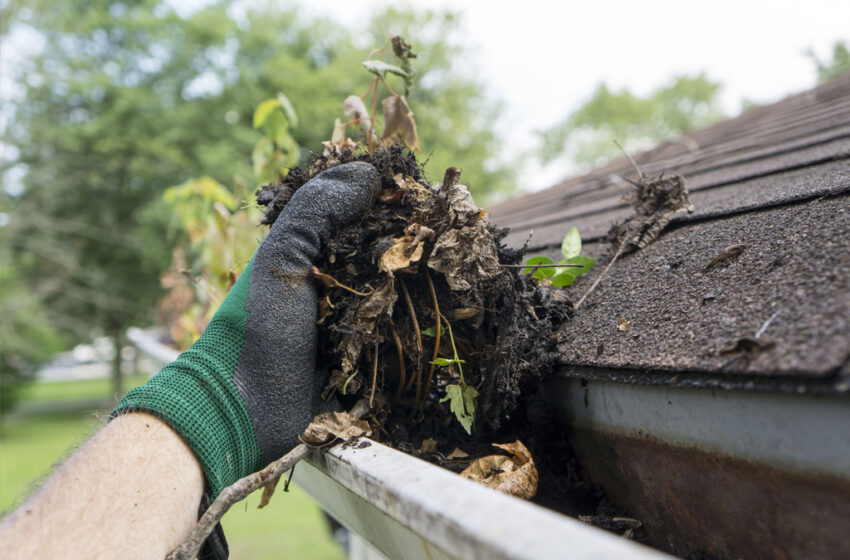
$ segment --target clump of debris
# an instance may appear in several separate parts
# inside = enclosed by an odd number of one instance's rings
[[[280,183],[263,187],[258,193],[258,202],[268,208],[264,222],[272,224],[294,191],[324,169],[354,160],[372,163],[381,175],[382,193],[363,220],[344,228],[329,242],[312,274],[324,286],[319,309],[320,351],[319,362],[333,368],[324,396],[348,399],[364,395],[374,407],[375,432],[389,441],[410,443],[416,436],[441,437],[441,443],[468,443],[476,438],[486,442],[510,423],[523,395],[533,391],[557,363],[553,334],[572,313],[571,303],[517,269],[523,254],[500,243],[507,231],[493,227],[484,211],[476,206],[457,168],[449,168],[442,183],[432,186],[424,177],[413,153],[397,145],[373,151],[329,150],[304,168],[292,170]]]
[[[324,151],[307,164],[290,170],[257,192],[257,202],[266,208],[264,224],[272,224],[298,188],[327,168],[355,161],[371,163],[380,173],[382,192],[363,219],[341,229],[329,243],[311,273],[322,288],[319,307],[319,363],[330,370],[323,398],[339,398],[347,407],[364,398],[370,404],[369,428],[374,438],[495,488],[537,501],[546,506],[634,536],[638,522],[611,523],[618,513],[605,499],[602,490],[584,480],[558,422],[541,390],[542,382],[560,366],[556,332],[575,312],[569,295],[525,273],[521,264],[524,251],[507,248],[502,242],[508,231],[492,225],[486,212],[478,208],[461,179],[461,169],[449,168],[440,184],[430,183],[415,156],[418,145],[416,126],[406,99],[385,83],[390,74],[401,77],[408,92],[414,75],[410,46],[399,37],[390,38],[397,65],[370,58],[362,65],[375,76],[365,97],[351,96],[343,103],[349,122],[336,122],[331,140],[324,143]],[[628,245],[637,250],[661,230],[680,201],[664,202],[672,198],[687,200],[684,184],[673,180],[638,193],[637,200],[653,199],[664,209],[660,224],[648,204],[641,223],[627,224],[617,238],[618,255]],[[375,131],[378,87],[382,83],[390,94],[382,102],[384,131]],[[345,136],[348,125],[359,129],[360,140],[355,142]],[[374,95],[371,113],[362,99]],[[372,52],[383,57],[386,48]]]

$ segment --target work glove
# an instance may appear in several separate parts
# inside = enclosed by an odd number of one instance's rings
[[[118,404],[111,416],[133,411],[146,411],[166,421],[192,448],[205,473],[209,499],[214,499],[227,485],[259,469],[292,449],[320,406],[321,381],[315,373],[317,333],[317,289],[309,272],[327,240],[337,229],[362,217],[381,188],[377,170],[367,163],[355,162],[325,170],[296,191],[198,341],[142,386],[132,389]]]

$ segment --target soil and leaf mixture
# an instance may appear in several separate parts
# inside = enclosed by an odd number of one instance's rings
[[[492,226],[486,213],[475,205],[456,168],[449,168],[441,184],[430,184],[412,152],[398,144],[367,151],[332,144],[309,164],[292,170],[277,183],[260,188],[256,200],[267,208],[264,223],[271,225],[296,190],[321,171],[344,162],[365,161],[375,166],[381,175],[382,193],[362,220],[337,231],[312,272],[322,289],[319,297],[319,362],[330,369],[324,398],[337,397],[348,407],[360,398],[368,399],[373,409],[368,419],[374,439],[456,472],[464,471],[478,458],[503,454],[492,445],[518,441],[526,447],[537,469],[535,502],[623,534],[634,535],[635,525],[607,502],[600,488],[584,480],[554,410],[541,393],[541,383],[559,366],[556,331],[574,315],[569,292],[546,285],[522,270],[523,251],[507,248],[502,242],[508,231]],[[477,465],[478,477],[497,479],[507,468],[499,461]],[[521,470],[528,459],[525,451],[503,448]]]
[[[313,269],[313,276],[320,286],[318,363],[329,369],[324,399],[339,398],[347,410],[358,400],[367,399],[372,412],[367,418],[372,438],[504,492],[516,495],[625,536],[642,538],[641,522],[624,516],[607,501],[602,490],[585,479],[552,405],[543,393],[543,382],[561,366],[556,334],[605,275],[618,257],[651,244],[675,213],[689,205],[684,179],[677,175],[647,179],[642,172],[630,202],[636,213],[611,231],[612,254],[603,273],[574,305],[571,292],[562,289],[596,262],[581,255],[578,230],[565,236],[564,262],[537,256],[544,268],[530,269],[521,264],[525,251],[510,249],[501,242],[509,231],[492,226],[486,212],[478,208],[461,180],[461,170],[450,166],[440,184],[430,183],[415,156],[419,149],[416,123],[406,97],[415,84],[414,52],[403,38],[391,35],[382,47],[372,51],[362,65],[374,77],[364,96],[348,95],[343,104],[346,122],[337,121],[323,152],[307,164],[277,173],[278,181],[257,191],[257,202],[266,208],[264,224],[272,224],[298,188],[327,168],[354,161],[370,162],[380,173],[382,192],[363,219],[336,232]],[[348,138],[348,126],[357,129],[358,142]],[[262,126],[268,114],[255,115],[255,126]],[[338,417],[324,419],[336,425]]]

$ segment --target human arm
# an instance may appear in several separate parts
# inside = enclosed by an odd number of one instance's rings
[[[0,523],[0,557],[9,559],[58,558],[148,558],[160,560],[189,534],[197,519],[199,506],[204,489],[203,471],[191,450],[169,426],[154,416],[143,413],[132,413],[115,418],[79,449],[20,507]]]
[[[126,423],[124,419],[148,414],[160,419],[186,443],[203,474],[202,485],[209,500],[214,499],[223,488],[289,451],[320,406],[322,379],[315,375],[317,291],[309,272],[328,238],[341,227],[363,216],[381,187],[376,169],[365,163],[350,163],[331,168],[298,188],[198,341],[144,385],[129,392],[118,405],[102,438],[98,435],[61,468],[63,481],[89,486],[85,494],[122,495],[121,477],[107,477],[108,487],[99,480],[100,471],[88,467],[119,453],[123,462],[139,432],[107,437]],[[38,492],[24,507],[51,497],[50,506],[67,515],[66,501],[51,499],[58,494]],[[100,518],[77,517],[94,535],[113,530],[109,525],[99,527]],[[200,497],[191,496],[183,502],[182,513],[188,512],[196,521]],[[136,475],[163,478],[171,475],[153,464]],[[156,505],[147,515],[171,516]],[[74,557],[90,557],[81,550],[68,547]],[[176,520],[169,527],[183,527]],[[44,488],[53,487],[53,477]],[[218,557],[227,556],[220,547]],[[39,516],[47,510],[38,507]]]

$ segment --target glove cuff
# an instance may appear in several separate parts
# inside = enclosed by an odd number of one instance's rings
[[[262,468],[262,456],[249,415],[233,381],[233,373],[242,350],[248,313],[244,310],[244,302],[247,297],[251,268],[249,264],[201,337],[192,346],[145,384],[128,392],[113,411],[111,417],[134,411],[147,412],[160,418],[179,434],[193,451],[205,473],[211,499],[215,499],[222,489],[244,476]]]

